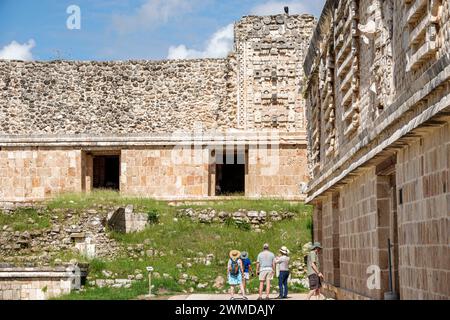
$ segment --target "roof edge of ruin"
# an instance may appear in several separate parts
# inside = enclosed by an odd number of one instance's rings
[[[240,20],[246,18],[261,18],[268,17],[285,16],[283,15],[294,17],[313,18],[315,19],[315,17],[313,14],[307,13],[290,14],[282,13],[278,13],[280,14],[262,15],[253,15],[255,14],[246,15],[242,16]]]
[[[0,59],[0,63],[15,64],[13,63],[34,64],[69,63],[81,63],[114,64],[128,64],[157,63],[184,63],[216,61],[224,61],[225,63],[229,56],[221,58],[206,58],[184,59],[140,59],[118,60],[67,60],[63,59],[45,60],[28,60],[4,59]]]
[[[322,37],[322,29],[321,27],[329,16],[329,15],[335,7],[340,0],[327,0],[323,8],[319,19],[315,29],[313,33],[305,60],[304,65],[304,71],[307,76],[309,76],[312,70],[316,56],[319,54],[318,49],[318,44]]]

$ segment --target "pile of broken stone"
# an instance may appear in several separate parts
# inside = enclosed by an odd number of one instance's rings
[[[211,208],[203,209],[183,208],[177,210],[177,216],[190,218],[191,220],[200,222],[201,223],[224,223],[228,220],[231,219],[237,223],[249,223],[253,231],[261,231],[261,227],[271,227],[271,222],[280,221],[286,219],[290,219],[296,214],[284,210],[280,211],[271,211],[267,212],[262,210],[258,211],[252,210],[240,209],[234,212],[218,211]]]
[[[11,226],[4,225],[0,231],[0,255],[5,263],[9,261],[28,263],[37,263],[41,265],[48,265],[53,262],[57,264],[64,263],[57,257],[63,251],[70,251],[84,255],[90,258],[98,257],[101,258],[112,258],[120,253],[121,247],[116,243],[114,239],[109,238],[106,232],[106,220],[107,214],[113,209],[100,206],[95,209],[87,209],[81,212],[77,212],[71,209],[50,209],[38,208],[37,210],[39,215],[50,215],[51,224],[50,227],[44,229],[21,231],[14,231]],[[14,214],[14,211],[5,211],[0,214]],[[33,221],[29,221],[31,227]]]

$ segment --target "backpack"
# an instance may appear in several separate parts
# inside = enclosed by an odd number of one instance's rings
[[[239,273],[239,268],[238,259],[235,260],[231,259],[230,258],[231,262],[231,268],[230,275],[235,276],[237,276]]]
[[[304,256],[304,264],[307,265],[308,263],[308,259],[309,255],[310,254]]]

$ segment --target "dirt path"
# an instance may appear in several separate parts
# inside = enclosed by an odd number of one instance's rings
[[[230,300],[230,295],[228,294],[192,294],[188,295],[180,295],[174,296],[169,298],[169,300]],[[306,296],[306,294],[291,294],[287,300],[305,300]],[[257,300],[258,296],[253,294],[248,296],[248,300]],[[241,298],[238,294],[234,296],[238,299],[241,300]],[[275,299],[276,295],[271,295],[271,299]]]

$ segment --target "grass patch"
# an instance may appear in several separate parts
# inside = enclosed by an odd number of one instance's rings
[[[133,284],[130,289],[120,288],[106,288],[88,287],[83,291],[74,291],[67,295],[54,299],[55,300],[128,300],[133,299],[140,295],[144,295],[148,293],[148,282],[142,281]]]
[[[41,212],[36,209],[32,208],[20,208],[9,214],[0,213],[0,227],[7,225],[11,227],[14,231],[18,231],[35,230],[48,228],[51,224],[50,218],[47,212]]]
[[[142,210],[148,211],[152,210],[161,211],[167,210],[168,204],[165,202],[147,198],[131,197],[122,196],[119,192],[110,190],[103,190],[95,190],[89,193],[70,193],[62,194],[55,198],[47,202],[47,207],[50,209],[69,209],[80,210],[98,207],[99,206],[124,206],[130,204]]]

